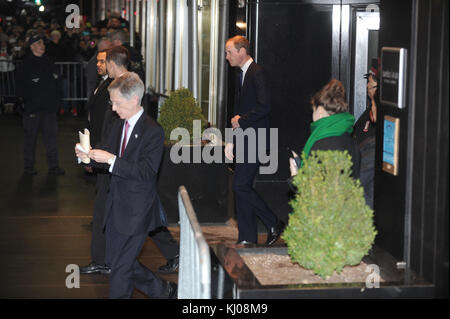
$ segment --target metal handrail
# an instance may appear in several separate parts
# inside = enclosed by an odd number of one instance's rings
[[[199,223],[191,202],[187,191],[184,186],[180,186],[178,193],[178,200],[180,220],[180,258],[178,288],[178,299],[211,299],[211,265],[209,247],[204,237]]]

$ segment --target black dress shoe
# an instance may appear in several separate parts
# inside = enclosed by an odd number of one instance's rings
[[[160,273],[167,274],[175,273],[178,271],[179,263],[179,255],[178,255],[173,258],[168,260],[166,264],[158,268],[158,272]]]
[[[256,243],[250,241],[242,240],[244,241],[239,241],[235,243],[238,245],[242,245],[247,246],[252,245],[256,245]]]
[[[65,173],[64,169],[63,169],[59,167],[57,167],[49,169],[48,174],[53,175],[64,175]]]
[[[96,264],[94,261],[87,266],[83,267],[80,267],[80,274],[94,274],[99,273],[103,274],[108,275],[111,273],[111,269],[109,266],[105,265],[102,265]]]
[[[286,226],[284,222],[280,220],[279,220],[275,226],[271,227],[268,233],[267,239],[265,245],[268,246],[272,246],[279,238],[284,230],[284,229]]]

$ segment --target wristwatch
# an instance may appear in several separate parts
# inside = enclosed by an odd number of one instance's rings
[[[113,157],[109,158],[107,162],[109,164],[107,165],[112,165],[116,157],[115,154]]]

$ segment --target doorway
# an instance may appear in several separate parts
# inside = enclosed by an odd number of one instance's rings
[[[370,70],[373,60],[378,61],[378,36],[380,21],[380,15],[379,11],[367,12],[355,12],[355,28],[354,49],[353,54],[354,60],[352,82],[352,90],[351,104],[353,107],[353,114],[357,120],[365,110],[368,102],[367,95],[367,81],[363,76]]]

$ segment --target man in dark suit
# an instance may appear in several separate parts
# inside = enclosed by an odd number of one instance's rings
[[[112,80],[107,74],[106,65],[106,50],[102,51],[99,51],[97,55],[97,74],[101,77],[100,81],[89,97],[86,107],[88,111],[88,119],[91,145],[96,147],[100,141],[102,136],[102,129],[105,117],[105,112],[111,108],[110,103],[108,90],[107,89]]]
[[[145,242],[148,232],[162,226],[167,226],[167,222],[161,212],[161,207],[156,188],[157,175],[162,156],[164,136],[162,128],[145,114],[143,109],[140,105],[144,90],[144,86],[138,75],[132,72],[128,72],[115,79],[108,88],[113,109],[118,115],[120,119],[116,120],[111,128],[107,141],[103,149],[94,149],[84,153],[78,149],[79,143],[75,149],[76,155],[81,159],[88,157],[92,160],[92,165],[107,167],[112,176],[108,193],[105,212],[106,260],[111,267],[109,298],[131,298],[135,287],[151,298],[175,298],[177,289],[176,284],[162,280],[137,260],[139,254]]]
[[[108,87],[113,80],[108,76],[106,69],[106,49],[97,53],[97,74],[100,75],[101,79],[97,86],[90,95],[86,107],[88,111],[88,125],[90,133],[90,139],[91,145],[95,148],[101,147],[101,141],[104,134],[104,127],[109,127],[116,117],[112,115]],[[105,203],[110,181],[110,175],[108,171],[103,169],[96,169],[95,172],[97,177],[96,186],[96,196],[94,204],[94,210],[92,227],[91,254],[92,262],[88,265],[80,268],[80,274],[86,274],[101,273],[106,274],[110,274],[110,269],[105,260],[105,236],[103,232],[103,226]],[[92,167],[86,166],[87,170],[92,172]],[[110,111],[111,116],[105,116]]]
[[[249,42],[245,37],[236,36],[226,41],[226,57],[231,67],[238,67],[238,80],[236,86],[235,104],[231,125],[233,129],[254,130],[257,141],[246,138],[242,140],[244,144],[243,154],[237,154],[233,184],[233,189],[235,193],[236,213],[238,220],[239,244],[257,244],[257,216],[264,223],[268,230],[266,245],[271,246],[276,242],[284,229],[285,225],[282,221],[278,219],[266,204],[253,189],[253,183],[260,165],[258,158],[258,147],[265,147],[267,151],[268,140],[266,137],[266,145],[258,146],[258,129],[265,129],[267,137],[270,126],[269,120],[270,110],[270,99],[268,86],[261,67],[255,63],[249,54]],[[228,142],[225,148],[225,155],[230,161],[235,157],[233,153],[235,142]],[[256,162],[252,161],[251,157],[256,158]],[[244,162],[238,161],[241,156]],[[236,145],[238,151],[240,145]]]
[[[149,233],[149,235],[163,254],[167,261],[166,264],[158,268],[158,272],[167,274],[170,273],[176,273],[179,265],[179,246],[177,240],[176,242],[166,227],[161,227]],[[110,77],[114,79],[120,77],[123,73],[127,72],[127,67],[130,62],[130,56],[127,48],[123,46],[113,46],[107,53],[106,63],[107,65],[107,71]],[[161,214],[165,215],[164,207],[160,204]],[[158,197],[158,201],[160,201],[159,196]]]
[[[103,37],[98,40],[97,46],[97,52],[93,55],[84,68],[85,70],[86,86],[87,96],[90,96],[92,93],[98,86],[97,60],[97,56],[98,52],[104,51],[110,48],[112,45],[111,41],[107,37]]]
[[[89,99],[88,104],[90,124],[91,142],[94,148],[102,148],[110,131],[112,124],[117,117],[116,113],[111,109],[109,93],[107,89],[112,80],[127,72],[127,66],[129,62],[128,53],[125,47],[118,46],[103,52],[99,52],[97,66],[98,74],[102,76],[102,80]],[[106,274],[110,274],[110,267],[105,262],[105,236],[103,232],[103,224],[105,205],[110,182],[111,174],[106,170],[96,169],[97,176],[96,195],[94,206],[93,225],[91,247],[91,252],[92,260],[90,264],[80,268],[80,274],[94,274],[99,273]],[[167,260],[167,264],[162,266],[157,270],[161,273],[174,273],[177,271],[179,262],[179,246],[165,226],[148,233]],[[166,215],[161,204],[161,215]]]

